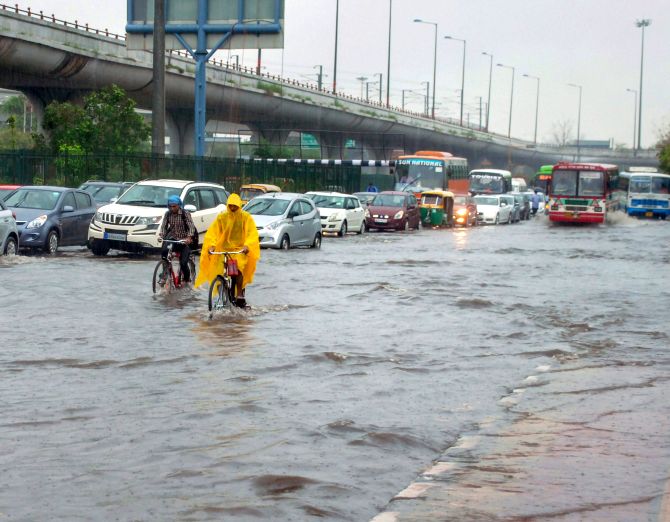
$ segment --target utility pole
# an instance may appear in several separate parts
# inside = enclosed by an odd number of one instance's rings
[[[336,95],[337,91],[337,70],[338,48],[338,40],[339,18],[339,0],[336,0],[336,9],[335,32],[335,41],[334,60],[333,83],[333,94]]]
[[[155,154],[165,154],[165,107],[166,103],[165,98],[165,17],[164,0],[154,0],[154,21],[153,44],[153,80],[152,103],[152,152]]]
[[[641,50],[640,73],[640,78],[639,95],[638,99],[639,103],[638,112],[638,121],[637,144],[637,150],[641,150],[641,132],[642,110],[643,81],[644,46],[644,35],[645,27],[649,27],[651,20],[649,19],[636,20],[636,26],[642,29],[641,38]]]
[[[392,0],[389,0],[389,19],[388,42],[387,65],[387,74],[386,97],[386,108],[390,107],[390,74],[391,52],[391,47],[392,9]],[[380,86],[380,97],[381,95],[381,84]]]

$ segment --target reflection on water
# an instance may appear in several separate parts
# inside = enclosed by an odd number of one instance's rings
[[[4,345],[0,358],[0,470],[0,513],[17,520],[95,518],[178,520],[303,520],[316,517],[358,521],[370,519],[432,462],[435,484],[445,472],[451,492],[442,500],[437,487],[423,507],[460,521],[598,515],[592,519],[638,520],[650,510],[649,491],[661,484],[668,468],[667,355],[669,293],[658,279],[668,259],[665,223],[622,220],[618,227],[549,227],[542,218],[514,225],[327,238],[321,250],[265,251],[249,296],[251,309],[208,313],[206,291],[189,289],[154,296],[150,285],[156,258],[113,254],[99,259],[78,248],[57,256],[1,258],[3,305],[0,321]],[[623,498],[607,475],[635,479]],[[575,476],[574,469],[586,470],[594,455],[603,461],[601,472]],[[421,510],[407,500],[398,510],[411,509],[419,521]],[[557,452],[566,460],[559,466],[549,457]]]

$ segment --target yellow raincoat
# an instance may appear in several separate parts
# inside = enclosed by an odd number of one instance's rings
[[[247,245],[249,250],[247,254],[238,254],[230,256],[237,260],[238,267],[243,276],[243,288],[252,283],[257,263],[260,258],[260,249],[258,232],[254,221],[251,215],[241,209],[242,203],[239,195],[233,193],[228,197],[227,206],[233,205],[241,208],[233,213],[228,209],[218,215],[215,221],[208,229],[204,238],[200,258],[200,265],[196,280],[194,284],[196,288],[204,283],[209,283],[219,274],[223,274],[223,267],[224,255],[209,255],[209,248],[213,246],[215,251],[236,251]]]

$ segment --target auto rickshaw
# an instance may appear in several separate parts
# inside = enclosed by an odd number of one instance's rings
[[[252,184],[245,184],[240,187],[240,197],[244,206],[247,202],[251,199],[262,194],[270,192],[282,192],[281,188],[275,185],[258,183],[254,183]]]
[[[420,207],[421,220],[424,226],[439,227],[445,226],[449,227],[453,226],[453,216],[454,196],[452,192],[440,190],[430,190],[422,192],[419,206]]]

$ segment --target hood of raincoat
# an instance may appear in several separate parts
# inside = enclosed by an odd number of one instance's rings
[[[227,202],[227,206],[231,205],[236,206],[240,208],[243,206],[242,201],[239,195],[235,193],[231,193],[228,198]]]

